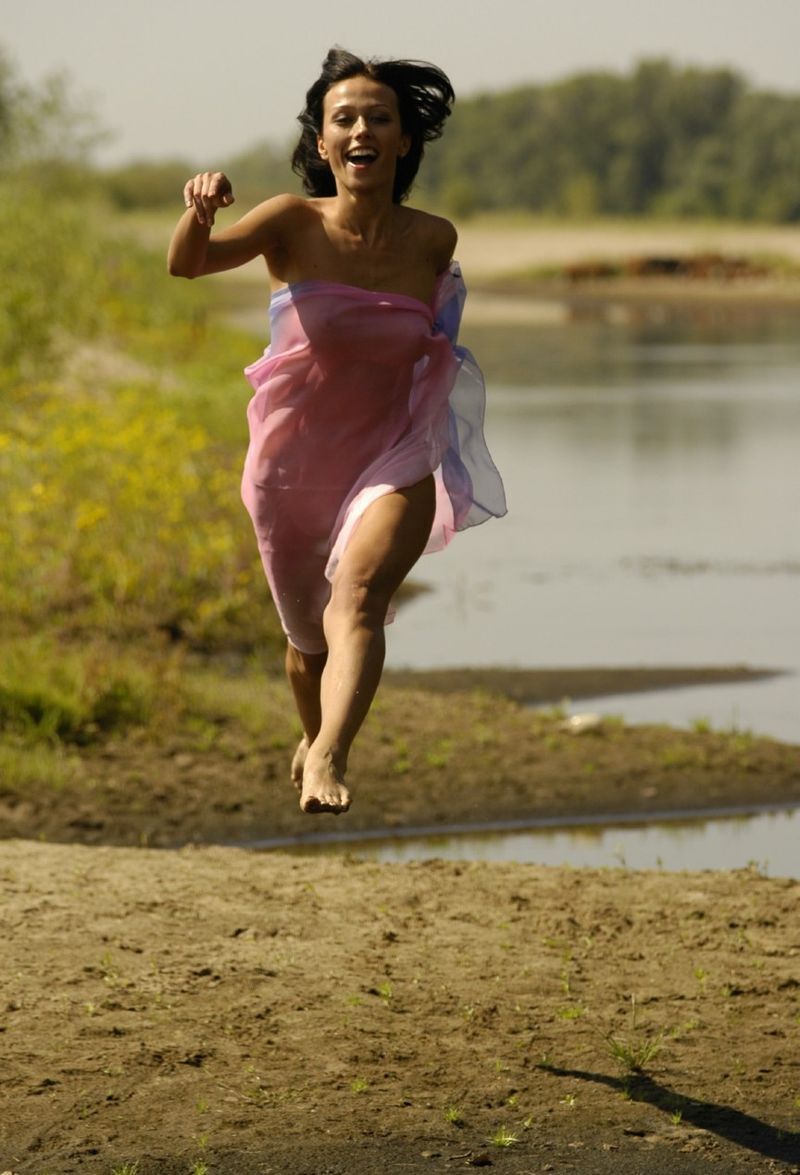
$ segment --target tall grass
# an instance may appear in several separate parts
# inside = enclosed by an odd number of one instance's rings
[[[37,118],[53,129],[41,110],[0,142],[0,200],[8,214],[0,218],[0,598],[0,792],[24,792],[38,784],[59,788],[80,775],[80,747],[140,725],[153,735],[202,714],[225,699],[225,679],[184,656],[186,651],[277,650],[281,638],[238,487],[246,437],[245,408],[249,391],[241,371],[260,349],[254,340],[210,324],[210,292],[201,284],[175,281],[165,272],[166,224],[147,245],[103,202],[99,187],[60,149],[58,133],[47,136],[47,158],[36,155]],[[56,123],[69,129],[71,113],[62,102]]]
[[[164,702],[168,692],[176,699],[180,692],[175,668],[168,657],[150,659],[145,666],[131,653],[126,654],[95,641],[91,645],[69,648],[48,637],[38,636],[23,640],[7,640],[0,644],[0,730],[22,743],[43,742],[83,745],[106,733],[125,729],[148,721],[157,705]]]
[[[266,593],[250,525],[238,497],[240,454],[222,449],[204,427],[152,385],[122,386],[109,393],[65,391],[57,386],[30,385],[19,390],[12,411],[0,417],[0,478],[7,522],[0,534],[0,607],[9,633],[31,632],[51,628],[74,633],[97,631],[127,637],[163,630],[201,647],[250,644],[268,635]]]
[[[163,632],[205,650],[277,643],[278,633],[248,519],[238,497],[247,391],[240,369],[253,356],[255,344],[224,330],[209,331],[203,288],[167,278],[163,257],[124,237],[100,236],[90,203],[60,206],[31,192],[14,202],[21,215],[0,220],[0,258],[6,278],[0,286],[0,494],[5,522],[0,532],[0,614],[5,637],[49,632],[81,638],[132,639]],[[101,366],[85,361],[76,370],[74,356],[87,339],[105,358]]]
[[[4,209],[14,211],[0,218],[0,271],[4,275],[0,287],[0,380],[5,387],[22,372],[31,373],[40,368],[52,352],[53,343],[59,332],[89,333],[95,327],[97,304],[91,294],[98,242],[94,238],[90,226],[77,204],[60,201],[23,182],[6,179],[0,182],[0,200]]]

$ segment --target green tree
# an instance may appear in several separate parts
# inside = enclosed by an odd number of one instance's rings
[[[0,286],[0,361],[4,378],[15,378],[21,371],[46,359],[55,331],[87,330],[95,315],[94,302],[87,294],[96,261],[86,220],[70,197],[87,186],[77,176],[86,177],[92,144],[97,141],[97,126],[87,108],[72,100],[66,80],[61,76],[50,78],[37,89],[22,84],[7,57],[0,52],[0,200],[5,209],[13,208],[15,214],[0,218],[0,270],[4,276]],[[51,195],[57,186],[58,200]]]
[[[231,178],[238,203],[243,210],[275,194],[288,191],[300,193],[301,189],[300,179],[291,171],[290,160],[294,144],[277,145],[263,139],[250,148],[223,160],[221,167]]]
[[[700,216],[733,216],[790,221],[799,219],[795,163],[800,145],[800,96],[754,92],[740,74],[730,69],[681,68],[664,59],[643,61],[627,76],[601,72],[584,73],[547,86],[525,86],[497,94],[484,94],[458,103],[444,140],[432,148],[424,164],[423,182],[431,198],[456,211],[469,187],[469,210],[512,208],[585,216],[597,213],[643,216],[658,213]]]
[[[735,148],[732,154],[729,199],[730,212],[738,217],[788,222],[800,222],[800,191],[797,180],[797,162],[800,157],[800,96],[752,93],[745,96],[738,106],[731,133]]]
[[[179,206],[184,184],[189,177],[197,172],[198,168],[185,160],[170,159],[160,161],[136,160],[124,165],[101,172],[99,178],[103,191],[114,206],[124,211],[140,208],[159,208],[168,205]]]

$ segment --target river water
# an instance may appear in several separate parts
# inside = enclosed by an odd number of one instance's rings
[[[402,836],[347,837],[342,831],[294,845],[273,846],[268,843],[254,846],[292,848],[305,854],[317,852],[348,854],[385,863],[432,859],[499,861],[573,867],[617,867],[671,871],[750,868],[769,876],[800,878],[800,809],[774,809],[712,817],[673,813],[644,822],[641,815],[631,814],[631,818],[565,823],[563,819],[542,821],[533,828],[515,827],[414,831]]]
[[[745,665],[782,671],[782,675],[760,682],[694,687],[582,700],[569,710],[621,715],[629,722],[664,722],[683,727],[697,720],[800,742],[800,317],[727,312],[719,308],[673,315],[663,309],[636,322],[609,321],[607,316],[566,324],[560,310],[547,322],[518,326],[468,326],[463,339],[483,364],[488,385],[487,438],[508,490],[509,515],[458,537],[447,551],[422,560],[412,577],[430,589],[405,605],[389,635],[387,662],[392,667],[428,668],[469,666],[566,667]],[[677,869],[736,868],[752,865],[773,875],[800,876],[800,810],[698,819],[631,821],[602,826],[491,830],[344,843],[297,846],[303,851],[349,851],[387,861],[441,857]]]
[[[505,328],[474,327],[464,339],[484,363],[488,384],[487,437],[508,489],[509,515],[456,538],[448,551],[422,560],[413,576],[431,589],[404,607],[389,642],[388,664],[395,667],[744,665],[783,670],[783,676],[755,683],[696,687],[581,701],[571,709],[620,714],[627,720],[688,724],[697,719],[800,742],[800,332],[791,321],[728,322],[709,320],[620,326],[602,322]]]

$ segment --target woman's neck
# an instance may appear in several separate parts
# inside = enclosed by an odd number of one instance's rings
[[[398,206],[392,202],[385,192],[365,193],[354,194],[340,191],[334,199],[330,212],[331,222],[339,230],[364,247],[371,248],[378,247],[394,234],[396,230],[398,215]]]

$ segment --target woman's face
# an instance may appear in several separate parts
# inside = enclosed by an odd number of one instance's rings
[[[326,92],[323,103],[323,127],[317,141],[320,157],[328,161],[338,185],[342,185],[347,189],[372,191],[383,186],[393,186],[397,159],[408,153],[412,141],[402,128],[395,91],[390,87],[367,76],[356,76],[335,84]]]

